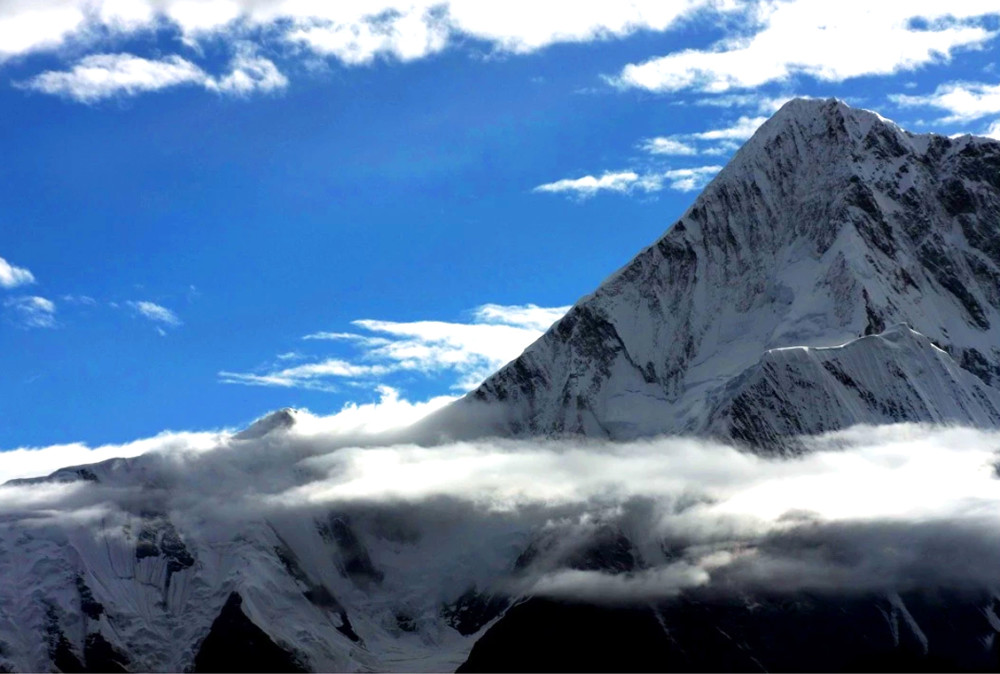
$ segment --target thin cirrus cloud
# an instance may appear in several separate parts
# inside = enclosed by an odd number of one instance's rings
[[[35,276],[27,269],[10,264],[6,259],[0,257],[0,287],[9,289],[24,285],[35,283]]]
[[[738,143],[749,139],[758,128],[766,121],[767,117],[752,117],[742,116],[732,125],[700,132],[655,137],[643,139],[639,144],[639,148],[649,154],[656,156],[666,156],[719,155],[728,154],[739,147]]]
[[[649,172],[640,174],[633,171],[606,172],[599,176],[587,175],[578,178],[564,179],[536,186],[534,192],[564,194],[579,199],[588,199],[602,192],[625,194],[658,192],[667,189],[684,192],[694,191],[703,187],[723,168],[717,165],[699,167],[672,169],[660,172]]]
[[[231,71],[223,77],[212,77],[197,65],[176,55],[157,60],[151,60],[128,54],[94,54],[82,59],[69,70],[44,72],[18,85],[23,88],[61,96],[85,103],[91,103],[117,96],[128,96],[182,86],[195,86],[223,94],[245,96],[255,92],[268,92],[283,89],[289,81],[270,60],[248,54],[239,54],[231,63]]]
[[[219,378],[222,383],[335,391],[338,383],[373,384],[390,375],[402,372],[416,372],[431,376],[451,377],[453,390],[470,390],[497,368],[516,357],[567,311],[569,307],[541,307],[532,304],[522,305],[485,304],[475,309],[469,322],[422,321],[404,322],[364,319],[353,321],[351,325],[365,332],[318,332],[307,335],[302,339],[313,342],[331,342],[349,347],[358,354],[352,357],[331,357],[284,367],[290,359],[280,355],[278,366],[258,372],[220,371]],[[302,359],[303,355],[295,353],[295,359]]]
[[[936,108],[949,113],[939,121],[944,123],[973,121],[987,116],[1000,114],[1000,84],[991,84],[972,82],[952,82],[939,85],[931,94],[919,95],[898,94],[889,96],[890,100],[903,107],[925,107]],[[996,132],[997,123],[993,124],[986,136]]]
[[[585,200],[603,192],[627,195],[653,193],[668,189],[685,192],[701,189],[721,170],[722,166],[714,165],[679,168],[665,168],[661,170],[630,170],[606,171],[599,175],[590,174],[574,178],[566,178],[536,186],[533,192],[563,194],[576,199]],[[731,125],[699,132],[647,138],[640,141],[637,148],[654,157],[677,156],[688,157],[700,155],[709,156],[728,155],[738,148],[740,142],[748,139],[767,118],[742,116]]]
[[[696,91],[719,93],[752,88],[802,75],[823,81],[838,82],[862,76],[889,75],[948,60],[958,49],[978,47],[998,34],[983,24],[985,18],[1000,15],[996,2],[976,1],[949,3],[925,0],[903,3],[874,3],[863,0],[847,0],[837,3],[816,3],[809,0],[796,0],[789,2],[761,2],[746,6],[746,23],[756,29],[751,34],[727,37],[707,49],[687,49],[626,66],[617,75],[605,78],[620,89],[636,88],[659,92]]]
[[[173,311],[165,307],[150,301],[129,301],[125,303],[143,317],[157,324],[173,327],[179,326],[182,322]]]
[[[36,296],[19,296],[6,299],[3,304],[15,324],[24,328],[53,328],[57,325],[55,316],[56,312],[56,304],[47,298]]]

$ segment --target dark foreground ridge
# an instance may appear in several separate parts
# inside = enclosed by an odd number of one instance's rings
[[[997,671],[1000,667],[1000,653],[996,641],[996,628],[990,624],[987,612],[993,610],[993,597],[912,593],[905,597],[907,615],[885,597],[839,598],[800,594],[784,598],[744,598],[738,601],[691,596],[654,607],[630,608],[530,599],[515,606],[479,639],[459,672],[653,672],[676,671],[707,672],[888,672]]]
[[[259,627],[252,622],[242,611],[242,598],[235,591],[229,597],[219,615],[212,624],[211,630],[201,645],[194,662],[194,672],[308,672],[292,654],[279,646]]]

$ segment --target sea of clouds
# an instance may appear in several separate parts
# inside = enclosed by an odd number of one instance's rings
[[[379,404],[350,407],[328,418],[294,411],[295,425],[250,438],[228,431],[165,434],[124,445],[91,449],[73,446],[0,453],[0,476],[21,478],[51,472],[55,465],[130,456],[94,469],[100,480],[15,481],[0,487],[0,519],[5,527],[95,527],[115,512],[166,511],[185,537],[210,538],[251,527],[253,523],[330,512],[344,513],[367,541],[405,541],[414,548],[413,565],[468,565],[465,581],[510,595],[539,595],[596,601],[625,602],[667,599],[692,588],[722,592],[900,592],[918,588],[992,590],[998,586],[1000,562],[1000,432],[909,424],[854,428],[806,440],[806,452],[792,457],[764,457],[715,440],[663,437],[618,444],[583,438],[521,440],[492,438],[427,442],[426,426],[416,438],[409,425],[449,401],[411,404],[387,391]],[[627,568],[606,568],[586,562],[588,549],[625,539],[634,563]]]

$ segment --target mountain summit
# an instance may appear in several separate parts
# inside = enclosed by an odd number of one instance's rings
[[[664,433],[720,435],[760,447],[777,446],[793,435],[834,430],[855,424],[912,421],[967,423],[982,427],[1000,426],[1000,143],[984,138],[910,134],[874,112],[851,108],[839,100],[795,99],[787,103],[763,125],[666,233],[579,302],[536,343],[442,415],[463,415],[477,403],[486,403],[498,414],[489,432],[518,435],[575,433],[620,439]]]

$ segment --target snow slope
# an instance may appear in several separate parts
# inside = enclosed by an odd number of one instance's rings
[[[268,499],[322,475],[307,462],[309,450],[289,450],[288,443],[303,442],[289,435],[288,411],[280,411],[280,419],[261,419],[250,434],[235,434],[201,459],[152,454],[62,470],[47,478],[17,481],[4,487],[0,531],[0,671],[199,671],[199,663],[225,663],[239,671],[247,666],[232,649],[250,649],[255,657],[269,656],[272,668],[317,671],[453,671],[466,657],[478,633],[494,619],[507,604],[486,605],[476,588],[501,575],[529,534],[525,529],[499,530],[490,537],[461,521],[443,522],[431,531],[376,507],[351,512],[328,505],[283,505]],[[39,511],[30,499],[53,498],[62,504],[59,509]],[[223,653],[205,654],[213,633]],[[183,460],[190,475],[176,469]]]
[[[1000,383],[1000,143],[984,138],[910,134],[874,113],[833,100],[792,100],[766,122],[664,236],[581,300],[537,342],[458,403],[440,413],[437,420],[463,417],[478,403],[487,403],[494,421],[488,432],[521,435],[572,433],[621,438],[667,433],[728,432],[718,418],[732,408],[736,378],[746,379],[767,353],[785,347],[835,347],[902,322],[945,351],[953,362],[976,377],[954,379],[965,402],[987,396],[992,402],[957,408],[948,401],[955,388],[941,389],[927,407],[947,408],[950,421],[996,426],[994,390]],[[774,418],[766,400],[742,400],[744,416],[760,417],[749,424],[782,432],[839,427],[863,421],[894,418],[848,400],[839,380],[823,377],[826,398],[844,406],[821,420],[815,407],[801,404],[794,424]],[[917,376],[906,347],[876,354],[893,358],[901,371]],[[902,418],[916,420],[937,416],[906,405]],[[760,446],[773,439],[768,435],[756,439],[741,431],[735,436]],[[851,353],[879,347],[881,341],[859,341]],[[930,390],[924,383],[910,381],[916,389]]]

